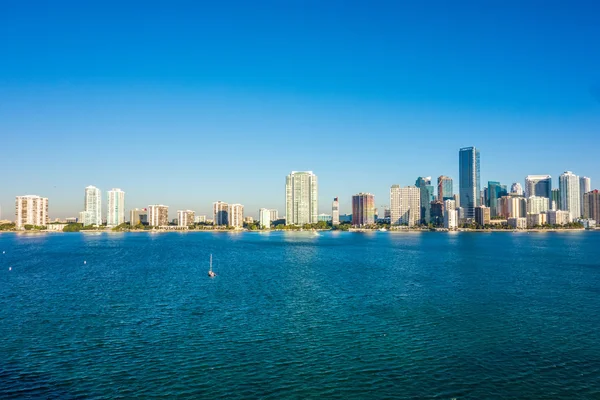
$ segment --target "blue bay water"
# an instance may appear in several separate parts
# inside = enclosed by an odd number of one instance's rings
[[[0,291],[0,398],[136,398],[165,397],[198,398],[407,398],[476,399],[499,398],[553,399],[600,398],[600,234],[595,232],[538,233],[320,233],[168,233],[0,235]],[[209,254],[213,254],[216,279],[207,278]]]

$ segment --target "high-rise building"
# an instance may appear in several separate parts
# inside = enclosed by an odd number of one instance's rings
[[[339,225],[340,221],[339,220],[339,202],[338,197],[335,197],[332,203],[332,226]]]
[[[169,226],[168,215],[168,206],[162,205],[149,205],[147,209],[149,225],[154,227]]]
[[[125,192],[118,188],[114,188],[107,192],[107,226],[112,227],[117,226],[125,222]]]
[[[278,210],[276,209],[271,209],[269,210],[270,218],[270,222],[277,221],[279,218],[278,214]]]
[[[420,196],[421,218],[420,224],[429,224],[431,220],[431,203],[434,199],[434,189],[431,183],[431,177],[418,177],[415,183],[415,186],[420,189]]]
[[[536,214],[544,213],[550,210],[549,203],[549,198],[540,196],[532,196],[527,199],[527,213]]]
[[[559,185],[561,197],[561,209],[569,212],[571,221],[581,216],[580,206],[581,208],[580,195],[580,181],[578,176],[569,171],[565,171],[559,178]]]
[[[259,211],[259,224],[262,229],[270,229],[271,215],[271,210],[265,208],[261,208]]]
[[[506,185],[501,185],[500,182],[492,181],[488,181],[488,188],[487,193],[486,204],[490,209],[490,213],[492,217],[499,216],[498,209],[498,199],[508,194],[506,189]]]
[[[460,195],[458,194],[454,194],[453,197],[453,199],[455,203],[455,209],[461,208],[460,207]]]
[[[452,178],[445,176],[438,176],[438,195],[437,200],[442,202],[449,199],[453,199],[453,182]]]
[[[49,223],[48,210],[48,198],[44,198],[36,195],[26,195],[24,196],[17,196],[15,204],[15,213],[16,217],[15,224],[16,229],[24,229],[24,225],[45,226]]]
[[[436,200],[431,202],[430,210],[431,214],[431,223],[436,226],[440,226],[443,224],[444,208],[444,204],[442,201]]]
[[[194,224],[195,220],[195,212],[191,210],[178,210],[177,213],[177,225],[180,227],[186,227]]]
[[[447,229],[452,230],[457,228],[458,224],[458,211],[454,209],[445,209],[444,214],[444,227]]]
[[[525,196],[529,198],[533,196],[540,197],[545,197],[551,200],[552,194],[552,181],[550,175],[528,175],[525,179]]]
[[[460,207],[464,209],[465,213],[464,219],[474,219],[475,207],[480,205],[480,152],[474,147],[460,148],[459,155],[459,181]]]
[[[243,211],[244,207],[240,204],[230,204],[228,208],[228,221],[227,225],[232,227],[239,228],[243,227]]]
[[[511,186],[511,194],[515,194],[519,196],[523,196],[524,194],[524,192],[522,187],[519,182],[514,182]]]
[[[148,218],[147,209],[140,209],[136,208],[132,210],[130,210],[130,224],[131,226],[135,226],[141,224],[148,224]]]
[[[580,212],[583,217],[584,199],[584,194],[590,192],[591,190],[591,179],[588,177],[580,177]]]
[[[84,217],[85,221],[83,221],[84,226],[92,225],[96,225],[98,226],[102,225],[102,220],[101,193],[99,189],[93,186],[89,186],[85,188],[84,207]]]
[[[213,224],[219,226],[228,225],[229,218],[228,217],[228,204],[222,201],[218,201],[213,203]]]
[[[587,219],[592,219],[599,223],[600,223],[600,193],[598,190],[589,191],[584,194],[584,208],[583,217]]]
[[[490,208],[485,206],[479,206],[475,208],[475,221],[478,225],[482,226],[489,225],[491,220],[490,213]]]
[[[292,173],[286,177],[286,225],[295,225],[312,224],[317,223],[318,207],[318,183],[317,176],[311,171],[300,172],[298,171],[292,171]]]
[[[512,195],[504,196],[499,199],[497,208],[498,216],[501,216],[505,218],[526,218],[527,212],[527,201],[524,197],[514,194]]]
[[[557,210],[561,209],[561,200],[560,189],[558,188],[556,189],[552,189],[551,192],[551,201],[550,208],[553,210]]]
[[[415,186],[401,187],[398,185],[392,185],[390,191],[390,210],[391,224],[396,225],[404,225],[413,226],[419,223],[421,219],[420,210],[421,212],[420,197],[421,190]]]
[[[444,201],[444,210],[455,210],[457,209],[456,204],[457,203],[453,200],[448,200]]]
[[[371,225],[375,223],[374,214],[375,206],[374,195],[369,193],[362,193],[362,192],[353,196],[352,197],[352,225],[358,226]]]

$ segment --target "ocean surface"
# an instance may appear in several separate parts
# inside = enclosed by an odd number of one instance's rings
[[[260,398],[273,399],[294,398],[585,399],[600,399],[600,232],[512,233],[403,233],[282,232],[276,233],[204,233],[0,234],[0,398]],[[207,278],[209,255],[213,255],[216,278]]]

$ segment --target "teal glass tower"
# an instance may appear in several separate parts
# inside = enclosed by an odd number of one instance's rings
[[[466,147],[459,150],[459,185],[460,207],[464,209],[465,217],[472,219],[475,217],[475,207],[481,205],[480,194],[480,152],[474,147]]]

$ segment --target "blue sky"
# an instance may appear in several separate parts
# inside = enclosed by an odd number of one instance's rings
[[[283,215],[285,177],[291,170],[312,170],[320,177],[320,212],[329,212],[331,198],[340,196],[342,212],[350,212],[351,195],[361,191],[374,192],[377,205],[388,204],[390,184],[412,185],[418,176],[450,175],[458,188],[458,149],[472,144],[481,150],[481,181],[522,182],[527,174],[552,174],[556,186],[558,175],[566,169],[592,178],[593,188],[600,177],[598,154],[600,123],[600,25],[597,20],[600,5],[595,2],[530,1],[416,2],[290,1],[259,2],[96,2],[4,2],[0,16],[0,198],[3,218],[14,218],[14,195],[35,194],[50,197],[50,217],[76,216],[82,208],[84,187],[91,184],[106,190],[116,186],[126,191],[127,209],[161,202],[170,206],[172,218],[180,207],[209,214],[213,200],[243,203],[247,214],[256,216],[259,207],[278,208]]]

